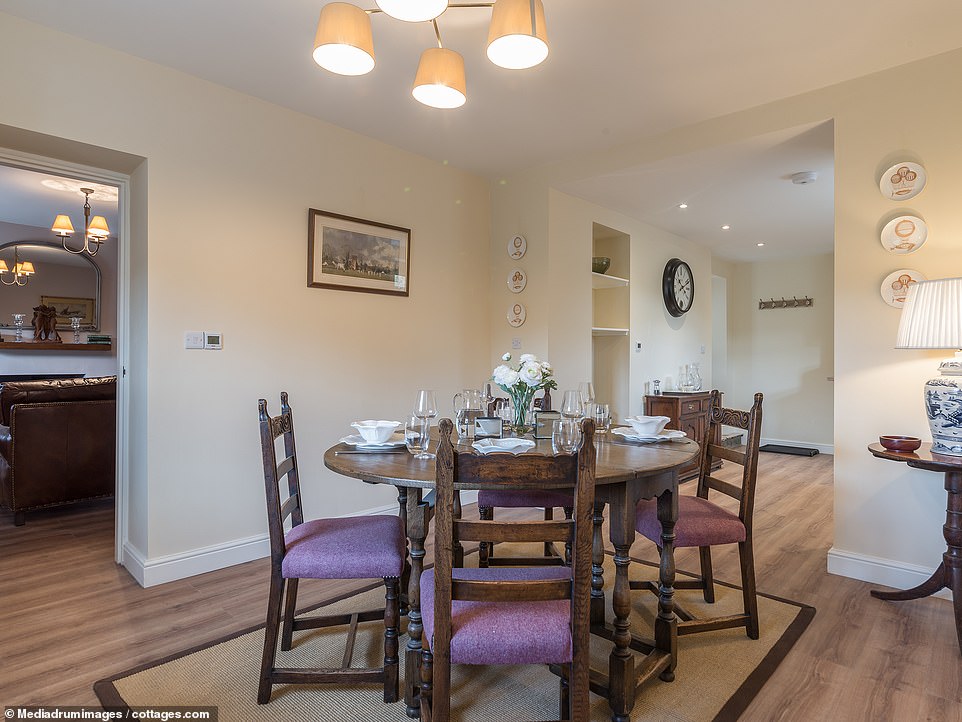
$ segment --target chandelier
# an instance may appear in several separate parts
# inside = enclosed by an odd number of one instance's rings
[[[466,103],[466,86],[463,56],[443,46],[437,20],[448,8],[492,8],[486,51],[488,59],[494,64],[507,69],[524,69],[536,66],[545,60],[549,51],[542,0],[497,0],[493,2],[451,3],[446,0],[375,0],[378,9],[366,10],[346,2],[332,2],[322,7],[314,45],[313,58],[318,65],[336,74],[353,76],[366,74],[375,68],[375,59],[370,14],[382,12],[393,18],[407,22],[432,22],[439,47],[426,49],[421,55],[412,90],[413,98],[426,105],[438,108],[456,108]]]
[[[19,260],[18,247],[14,245],[14,258],[13,262],[14,266],[12,271],[4,260],[0,259],[0,283],[7,286],[24,286],[30,281],[30,276],[36,272],[32,262]],[[10,281],[4,280],[4,274],[13,273]]]
[[[106,219],[102,216],[95,216],[90,219],[91,209],[88,197],[96,191],[90,188],[81,188],[80,192],[85,194],[85,201],[83,209],[84,217],[84,227],[83,246],[78,249],[70,248],[67,243],[67,238],[75,232],[70,217],[65,214],[57,215],[51,230],[62,239],[63,248],[71,253],[80,254],[86,252],[91,256],[95,256],[98,252],[102,243],[106,240],[110,233]]]

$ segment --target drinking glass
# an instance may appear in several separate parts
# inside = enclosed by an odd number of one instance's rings
[[[586,407],[590,409],[590,405],[594,403],[595,395],[592,382],[581,382],[579,385],[579,391],[582,396],[582,400]]]
[[[417,458],[433,458],[434,454],[428,454],[429,440],[428,422],[412,414],[405,422],[404,427],[404,437],[407,450]]]
[[[568,454],[576,452],[580,448],[582,441],[582,435],[579,421],[571,418],[564,418],[553,422],[552,429],[552,448],[555,454],[562,453]]]
[[[561,411],[562,417],[573,419],[581,419],[584,415],[584,403],[582,395],[580,391],[569,390],[564,392],[563,401]]]
[[[610,422],[610,411],[609,404],[597,403],[593,405],[593,416],[596,428],[596,433],[603,434],[607,432]]]
[[[422,434],[424,446],[423,450],[414,457],[418,459],[431,459],[435,458],[435,454],[428,452],[429,444],[430,418],[431,419],[437,416],[438,410],[434,390],[418,390],[418,393],[412,415],[416,417],[422,421]]]

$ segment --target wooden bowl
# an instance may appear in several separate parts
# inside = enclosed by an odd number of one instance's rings
[[[921,445],[921,439],[916,437],[896,435],[885,435],[879,437],[880,444],[885,448],[892,451],[907,452],[917,450]]]

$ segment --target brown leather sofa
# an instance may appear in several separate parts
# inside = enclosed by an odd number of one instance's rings
[[[25,524],[25,511],[113,495],[115,483],[116,413],[116,376],[95,378],[55,379],[4,383],[0,388],[0,503],[14,512],[14,525]]]

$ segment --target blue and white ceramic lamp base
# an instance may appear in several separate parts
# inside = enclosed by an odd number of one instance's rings
[[[958,357],[947,359],[940,365],[940,377],[929,380],[925,385],[924,392],[925,405],[933,442],[932,453],[956,456],[962,456],[962,358]]]

